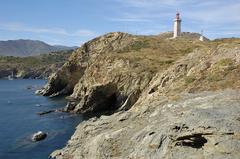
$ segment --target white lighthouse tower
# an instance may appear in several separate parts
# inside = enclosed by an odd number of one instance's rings
[[[181,23],[180,14],[181,13],[177,12],[176,17],[174,20],[174,28],[173,33],[174,31],[173,38],[179,37],[181,34]]]
[[[201,34],[199,39],[200,41],[204,41],[203,30],[201,30]]]

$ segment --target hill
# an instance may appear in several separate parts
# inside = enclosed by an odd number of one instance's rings
[[[73,51],[74,50],[67,50],[69,51],[65,51],[53,52],[48,54],[44,54],[36,56],[21,57],[5,56],[0,56],[0,78],[5,78],[9,75],[14,74],[16,78],[48,78],[49,75],[56,71],[57,71],[57,69],[61,67],[69,57]]]
[[[196,34],[186,33],[181,37],[174,39],[170,38],[173,34],[167,33],[156,36],[137,36],[118,32],[114,32],[94,39],[86,43],[72,54],[67,62],[56,72],[50,78],[44,89],[36,92],[48,96],[68,95],[69,103],[62,111],[85,114],[95,116],[90,119],[79,124],[76,131],[64,149],[55,151],[51,156],[62,159],[75,158],[130,158],[134,159],[143,158],[183,159],[188,158],[239,158],[239,142],[240,86],[240,39],[221,39],[201,42]]]
[[[22,57],[39,55],[41,54],[53,52],[67,50],[75,49],[77,47],[70,47],[57,45],[53,46],[48,44],[41,41],[35,40],[27,40],[19,39],[21,40],[16,40],[0,41],[0,55],[9,56],[15,56]]]

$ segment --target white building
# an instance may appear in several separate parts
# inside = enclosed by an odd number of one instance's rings
[[[202,41],[204,41],[203,31],[202,29],[201,34],[199,40]]]
[[[181,34],[181,23],[180,14],[181,13],[177,12],[176,17],[174,20],[174,28],[173,33],[174,31],[173,35],[173,38],[179,37]]]

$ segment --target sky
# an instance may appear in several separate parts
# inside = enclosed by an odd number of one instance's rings
[[[79,46],[85,42],[93,38],[110,32],[117,31],[127,32],[132,34],[151,35],[156,35],[168,31],[172,31],[173,25],[173,20],[177,11],[180,12],[182,20],[182,31],[189,32],[200,32],[203,28],[205,36],[211,39],[227,37],[240,37],[240,0],[0,0],[0,40],[28,39],[39,40],[46,42],[53,45],[57,44],[71,46]]]

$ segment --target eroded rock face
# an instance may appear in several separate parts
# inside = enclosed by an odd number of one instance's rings
[[[43,90],[37,92],[47,96],[70,95],[71,100],[68,105],[64,110],[80,113],[84,113],[117,109],[121,107],[121,109],[129,109],[137,100],[142,90],[147,86],[154,74],[150,71],[144,71],[144,67],[135,63],[131,63],[128,59],[116,56],[113,54],[120,54],[121,51],[133,43],[136,39],[131,35],[124,33],[110,33],[88,42],[76,51],[75,52],[59,71],[52,75],[48,83]],[[125,107],[121,105],[125,103]]]
[[[139,46],[148,45],[142,41],[132,44],[135,51],[123,52],[136,39],[125,33],[111,33],[87,43],[75,53],[63,67],[50,80],[48,87],[45,91],[50,95],[69,94],[70,101],[65,110],[80,113],[115,110],[110,116],[103,115],[99,118],[93,118],[80,124],[65,148],[54,152],[51,156],[61,159],[93,158],[100,159],[110,158],[153,159],[161,158],[165,159],[204,158],[239,158],[239,123],[240,105],[239,85],[240,77],[239,42],[211,42],[201,43],[183,38],[175,39],[170,39],[155,37],[151,38],[153,45],[150,50],[147,46],[143,52],[139,51]],[[189,43],[198,49],[190,52],[184,49]],[[154,50],[160,51],[157,46],[164,50],[159,58]],[[169,59],[172,54],[178,57]],[[150,60],[144,60],[151,54]],[[170,50],[171,55],[165,54]],[[156,73],[155,67],[159,68]],[[166,59],[162,61],[157,59]]]
[[[51,76],[49,81],[45,88],[39,92],[46,96],[70,95],[71,100],[65,110],[79,113],[83,113],[111,109],[114,107],[115,109],[126,110],[131,108],[137,100],[141,93],[149,84],[156,72],[162,70],[179,58],[192,49],[191,47],[184,49],[179,49],[179,46],[185,45],[188,42],[199,47],[199,41],[195,41],[191,38],[187,40],[183,39],[175,42],[162,35],[158,37],[151,36],[147,37],[143,36],[135,36],[124,33],[115,32],[117,33],[110,33],[85,43],[82,47],[75,51],[69,59],[60,70]],[[160,57],[156,57],[157,51],[167,50],[161,53]],[[167,55],[166,52],[171,52],[173,54],[177,57]],[[157,50],[157,46],[161,46],[161,49]],[[103,107],[103,103],[108,103]],[[108,89],[110,84],[112,88]],[[168,77],[163,80],[167,81]],[[143,51],[140,49],[146,49]],[[155,67],[161,67],[158,69]],[[181,69],[179,72],[183,72]]]
[[[69,96],[72,92],[75,85],[84,74],[86,69],[87,68],[97,59],[99,55],[105,54],[110,52],[114,52],[118,50],[120,50],[128,45],[132,40],[131,41],[131,37],[129,34],[121,33],[109,33],[104,36],[100,37],[99,37],[84,44],[83,46],[76,50],[70,58],[69,61],[65,63],[63,67],[50,77],[50,79],[48,83],[45,87],[43,93],[43,95],[48,96],[55,96],[64,94]]]
[[[141,158],[148,159],[166,158],[177,159],[193,158],[197,159],[204,158],[210,158],[217,159],[222,158],[237,159],[239,156],[240,140],[239,136],[240,130],[239,124],[240,106],[240,91],[226,90],[224,91],[210,92],[206,92],[195,94],[181,94],[181,100],[174,101],[164,98],[144,106],[146,110],[133,110],[126,112],[121,112],[108,116],[103,116],[97,120],[94,118],[79,125],[75,133],[64,149],[56,151],[52,155],[57,158],[67,159],[71,158],[75,159],[80,158],[94,159],[113,158],[128,158],[137,159]]]
[[[73,111],[82,113],[91,112],[103,110],[108,110],[117,109],[121,107],[128,98],[131,98],[131,106],[136,102],[139,96],[141,91],[147,86],[151,79],[153,75],[148,72],[141,72],[137,73],[138,70],[133,68],[128,60],[117,59],[119,58],[114,59],[103,56],[98,58],[99,62],[97,62],[92,65],[86,70],[84,75],[75,86],[73,94],[70,96],[74,99],[79,100],[79,105],[78,103]],[[129,106],[130,102],[128,102],[128,106],[126,105],[125,107]]]

